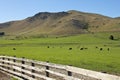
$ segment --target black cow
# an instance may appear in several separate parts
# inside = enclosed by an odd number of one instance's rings
[[[69,48],[69,50],[72,50],[72,48]]]
[[[13,50],[16,50],[16,48],[13,48]]]

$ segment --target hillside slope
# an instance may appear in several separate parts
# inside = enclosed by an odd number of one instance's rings
[[[5,32],[6,34],[13,35],[22,35],[20,34],[28,35],[45,34],[59,35],[66,34],[77,34],[90,32],[94,32],[109,31],[120,31],[120,19],[114,18],[112,18],[104,16],[97,14],[87,13],[71,10],[72,11],[64,12],[53,13],[45,12],[41,12],[31,17],[29,17],[23,20],[17,21],[13,21],[0,24],[0,32]]]

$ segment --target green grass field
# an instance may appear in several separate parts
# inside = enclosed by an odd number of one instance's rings
[[[110,33],[98,33],[94,34],[85,34],[73,36],[65,37],[61,37],[55,38],[57,37],[40,38],[36,38],[20,39],[16,39],[12,40],[6,38],[8,37],[1,37],[0,40],[0,54],[3,55],[3,54],[6,55],[12,56],[16,55],[18,57],[25,57],[30,59],[34,59],[42,61],[49,61],[53,63],[63,64],[68,65],[70,65],[82,68],[93,70],[110,73],[111,74],[120,75],[120,42],[119,37],[120,35],[117,33],[113,33],[114,37],[115,35],[115,40],[110,40],[109,37]],[[86,48],[88,49],[80,50],[80,49],[82,48]],[[13,48],[16,48],[16,50],[13,50]],[[69,48],[72,48],[72,50],[69,50]],[[100,48],[104,49],[100,51]],[[109,47],[109,52],[108,50]],[[99,48],[96,48],[97,47]]]

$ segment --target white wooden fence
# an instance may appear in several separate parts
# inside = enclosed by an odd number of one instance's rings
[[[75,67],[65,65],[55,64],[47,62],[44,62],[33,60],[23,58],[19,58],[6,56],[0,56],[0,70],[12,75],[18,77],[18,79],[23,80],[120,80],[120,76],[111,75],[99,72],[83,69]]]

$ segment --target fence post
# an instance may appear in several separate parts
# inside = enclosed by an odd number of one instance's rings
[[[72,76],[72,72],[70,71],[68,71],[68,76]]]
[[[10,61],[9,57],[8,60],[9,61]]]
[[[4,64],[4,61],[1,63]]]
[[[9,71],[10,68],[11,67],[7,67]]]
[[[22,70],[22,74],[26,74],[23,72]]]
[[[2,64],[5,64],[4,63],[5,58],[3,56],[2,59],[2,61],[3,59]],[[3,69],[5,67],[2,65]]]
[[[35,65],[32,61],[31,66],[34,67],[35,67]]]
[[[8,61],[10,61],[10,58],[8,58]],[[9,71],[10,67],[8,67],[8,69]],[[10,63],[7,64],[10,65]]]
[[[68,75],[68,76],[72,76],[72,72],[71,71],[67,71]],[[68,65],[71,66],[73,65]]]
[[[10,58],[8,58],[8,61],[10,61]],[[8,67],[8,69],[9,71],[10,67]],[[10,65],[10,63],[7,64]]]
[[[16,59],[13,59],[13,62],[16,62]],[[16,58],[16,56],[12,56],[15,58]]]
[[[22,66],[21,68],[24,69],[26,68]]]
[[[10,68],[11,67],[7,67],[9,71]],[[10,65],[10,63],[7,64]]]
[[[6,60],[4,59],[6,58],[2,57],[3,60]]]
[[[35,70],[31,69],[33,70],[30,72],[35,73]],[[32,73],[32,78],[36,78],[35,77]]]
[[[45,66],[47,71],[48,69],[49,71],[49,66],[48,65]],[[49,72],[46,71],[46,76],[49,77]],[[49,63],[49,61],[46,62]]]
[[[24,64],[25,64],[24,58],[26,57],[22,57],[21,63]],[[23,74],[25,74],[25,72],[23,71],[20,72]],[[20,68],[24,69],[26,68],[22,67]]]
[[[14,64],[16,62],[16,59],[13,59]],[[17,56],[12,56],[15,58]],[[13,71],[16,71],[14,68]],[[14,65],[14,66],[15,66],[16,65]]]
[[[35,63],[31,62],[31,66],[34,67],[35,67]],[[35,73],[35,70],[33,69],[30,71],[33,73]],[[32,78],[35,78],[34,74],[33,76],[32,74]]]
[[[22,66],[21,69],[25,69],[26,68]],[[21,72],[22,74],[26,74],[22,71]],[[24,80],[24,77],[23,78]]]
[[[24,64],[25,64],[24,58],[26,57],[22,57],[22,59],[21,63]]]
[[[32,74],[32,78],[35,78],[34,74],[33,76]]]

